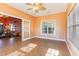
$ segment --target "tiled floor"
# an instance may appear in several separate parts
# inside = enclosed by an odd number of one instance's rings
[[[7,56],[8,55],[12,55],[10,54],[15,55],[13,54],[20,56],[46,56],[44,55],[50,56],[54,56],[52,55],[57,56],[69,56],[70,54],[68,50],[65,42],[56,41],[52,40],[48,40],[36,38],[31,39],[24,42],[22,42],[20,38],[9,38],[5,39],[0,39],[0,54],[1,56],[6,55]],[[26,51],[21,48],[27,47],[28,47],[28,46],[30,43],[35,44],[36,44],[36,47],[32,48],[29,52],[25,52],[28,50],[26,48]],[[51,50],[51,54],[50,52]],[[32,46],[33,45],[31,45],[31,46]],[[57,53],[57,51],[58,51],[58,52]]]

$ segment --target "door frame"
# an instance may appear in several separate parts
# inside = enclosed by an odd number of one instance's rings
[[[30,20],[25,20],[27,21],[22,20],[22,41],[24,41],[30,39]],[[24,34],[23,36],[24,33],[24,29],[23,31],[24,27],[24,22],[29,22],[29,38],[24,38]]]
[[[0,14],[1,14],[5,15],[10,16],[21,19],[22,22],[25,20],[25,19],[20,17],[9,14],[2,12],[0,12]],[[25,40],[24,39],[23,37],[24,33],[23,35],[23,30],[20,32],[22,33],[21,36],[21,41]],[[22,23],[21,24],[21,30],[22,28]],[[28,20],[26,20],[26,21],[27,21]],[[29,21],[30,21],[30,20],[29,19]],[[29,31],[30,31],[30,30],[29,29]],[[29,34],[30,34],[30,33],[29,32]]]

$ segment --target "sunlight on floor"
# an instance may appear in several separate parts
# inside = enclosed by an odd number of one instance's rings
[[[49,48],[47,51],[46,56],[58,56],[59,55],[59,51],[58,50]]]
[[[8,56],[24,56],[25,54],[19,51],[16,51],[12,53],[7,55]]]
[[[26,55],[24,54],[29,52],[32,51],[37,45],[38,44],[31,43],[29,44],[25,47],[20,48],[21,51],[15,51],[7,55],[10,56],[22,56]],[[22,50],[23,52],[21,52]],[[23,53],[24,51],[25,53]]]
[[[28,53],[29,52],[34,49],[37,45],[38,44],[31,43],[26,46],[27,47],[22,47],[21,50]]]

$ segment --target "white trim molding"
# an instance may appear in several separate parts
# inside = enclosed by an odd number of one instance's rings
[[[32,36],[34,37],[27,38],[24,40],[23,41],[35,38],[47,39],[52,40],[61,41],[66,42],[66,40],[65,39],[61,39],[53,38],[44,37],[38,36]]]
[[[79,56],[79,51],[78,50],[71,41],[67,39],[66,44],[69,51],[72,57],[73,56]],[[74,51],[75,51],[75,52],[74,53]]]
[[[67,40],[66,43],[68,49],[71,56],[73,56],[73,55],[68,45]]]
[[[22,24],[22,40],[24,41],[30,39],[30,24],[30,20],[24,21],[23,19]],[[26,27],[26,23],[28,23],[28,25],[27,25],[29,28],[27,31],[29,32],[28,36],[29,34],[29,37],[25,37],[24,31],[25,33],[26,31],[25,27]]]
[[[33,37],[35,38],[39,38],[48,39],[52,40],[61,41],[66,42],[66,40],[64,39],[52,38],[48,37],[38,36]]]
[[[18,18],[23,20],[25,19],[17,16],[15,16],[7,13],[1,12],[0,13],[1,14],[14,17],[14,18]]]
[[[24,41],[35,38],[36,37],[29,37],[31,38],[26,38],[21,41]]]

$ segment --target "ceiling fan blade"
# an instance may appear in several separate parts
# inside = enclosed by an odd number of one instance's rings
[[[30,3],[26,3],[26,5],[28,5],[32,6],[32,4]]]
[[[39,3],[39,5],[43,5],[43,3]]]
[[[43,7],[42,6],[42,10],[45,10],[47,8]]]
[[[32,4],[35,6],[36,6],[36,3]]]
[[[45,7],[41,6],[39,8],[40,11],[47,9]]]
[[[29,8],[26,10],[30,10],[34,8]]]
[[[40,10],[35,10],[36,13],[40,12],[38,11]]]

